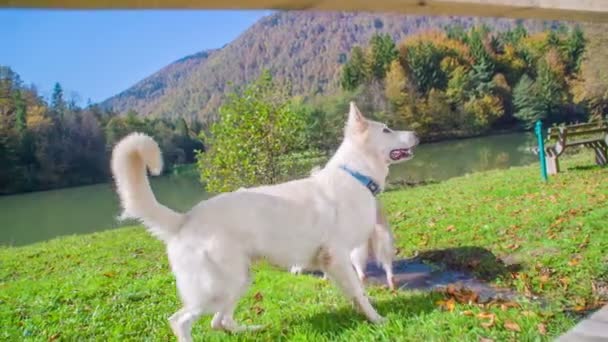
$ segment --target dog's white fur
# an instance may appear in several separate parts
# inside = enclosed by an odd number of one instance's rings
[[[323,270],[357,306],[371,322],[380,323],[384,320],[371,305],[351,264],[350,251],[368,240],[376,222],[376,200],[368,189],[340,168],[341,164],[369,176],[383,187],[388,173],[388,164],[412,158],[411,149],[419,142],[414,133],[406,131],[391,131],[383,124],[365,119],[355,105],[351,103],[344,139],[340,147],[324,168],[311,177],[272,186],[273,192],[282,196],[244,191],[221,194],[198,204],[185,214],[178,213],[158,203],[149,185],[146,168],[153,174],[159,174],[162,168],[161,152],[156,142],[147,135],[135,132],[122,140],[114,147],[111,164],[123,210],[123,216],[140,219],[153,235],[165,242],[169,260],[183,304],[182,308],[169,318],[172,329],[179,341],[191,341],[191,325],[203,314],[214,314],[211,327],[234,332],[261,328],[257,326],[241,326],[234,321],[233,313],[239,299],[250,285],[249,269],[252,262],[262,257],[277,266],[305,265]]]
[[[359,278],[362,282],[366,279],[365,271],[367,265],[368,257],[372,256],[376,262],[382,266],[385,271],[388,287],[394,291],[394,281],[392,265],[392,261],[395,253],[393,236],[390,227],[378,200],[376,203],[377,210],[374,228],[368,240],[364,242],[361,246],[355,247],[350,254],[351,261],[356,271]],[[250,191],[273,194],[272,187],[259,187],[255,188],[241,188],[237,191]],[[291,266],[290,272],[294,274],[300,274],[304,271],[305,267],[298,265]],[[311,177],[321,170],[320,166],[314,166],[310,173]],[[327,275],[325,273],[322,278],[326,279]]]
[[[351,261],[360,280],[363,282],[366,278],[365,272],[368,259],[371,255],[375,261],[382,266],[385,272],[388,286],[391,290],[395,289],[392,261],[395,254],[394,243],[394,239],[389,225],[385,218],[379,203],[377,203],[378,209],[377,215],[378,215],[377,221],[371,234],[368,240],[360,246],[354,248],[350,254]],[[299,265],[293,265],[290,270],[292,274],[301,274],[305,268]],[[326,273],[322,278],[326,279]]]

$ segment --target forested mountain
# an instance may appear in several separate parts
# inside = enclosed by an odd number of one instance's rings
[[[173,63],[121,93],[103,102],[102,106],[123,114],[132,109],[145,116],[197,118],[204,121],[217,115],[217,109],[227,93],[256,79],[263,69],[269,69],[277,83],[287,83],[294,95],[310,96],[330,93],[338,89],[341,68],[348,58],[352,47],[356,45],[366,45],[375,33],[387,33],[397,42],[411,34],[432,29],[441,29],[451,25],[465,28],[484,23],[494,30],[501,31],[512,28],[521,22],[531,33],[556,24],[537,21],[507,19],[407,16],[392,14],[328,12],[303,12],[291,11],[276,13],[261,19],[234,41],[218,50],[203,52],[187,57]]]

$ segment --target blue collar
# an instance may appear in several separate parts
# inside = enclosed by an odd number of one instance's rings
[[[346,166],[344,165],[340,165],[340,168],[348,173],[352,176],[369,190],[374,196],[380,193],[381,189],[378,183],[377,183],[371,178],[356,171],[350,169]]]

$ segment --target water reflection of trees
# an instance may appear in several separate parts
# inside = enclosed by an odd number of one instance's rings
[[[424,145],[419,148],[414,159],[407,163],[396,166],[391,170],[391,180],[398,180],[414,182],[426,180],[443,180],[469,173],[514,166],[524,165],[535,161],[535,157],[528,148],[534,137],[528,134],[508,134],[510,135],[495,136],[437,143]]]

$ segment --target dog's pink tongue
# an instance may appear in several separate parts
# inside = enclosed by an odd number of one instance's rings
[[[405,158],[409,156],[410,154],[410,149],[406,148],[399,148],[401,149],[392,150],[390,154],[391,159],[393,160],[397,160]]]
[[[408,155],[409,152],[408,149],[395,149],[397,150],[392,150],[390,153],[391,159],[396,160],[400,159]]]

